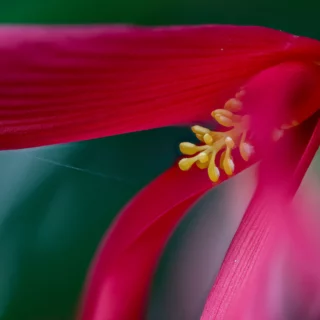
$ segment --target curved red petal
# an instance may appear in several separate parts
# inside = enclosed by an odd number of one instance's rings
[[[213,108],[220,107],[251,76],[260,70],[288,59],[309,59],[316,60],[320,55],[320,45],[317,41],[305,38],[301,38],[278,31],[257,27],[216,26],[152,28],[96,26],[92,27],[4,26],[0,27],[0,149],[7,149],[28,147],[89,139],[128,132],[191,122],[208,116]]]
[[[113,320],[141,319],[153,273],[164,246],[175,227],[191,205],[206,191],[213,186],[205,172],[195,168],[187,173],[181,171],[175,166],[156,179],[136,196],[124,209],[115,223],[104,239],[93,264],[87,283],[80,320],[100,320],[109,319]],[[242,162],[243,166],[238,166],[238,172],[250,164]],[[225,180],[227,176],[223,175],[221,181]]]
[[[269,159],[264,159],[262,164],[260,180],[256,194],[246,212],[228,251],[218,276],[208,298],[201,318],[202,320],[215,319],[233,319],[239,307],[237,302],[252,275],[257,269],[263,259],[270,244],[270,230],[275,220],[274,216],[279,212],[278,208],[279,202],[287,203],[296,191],[309,165],[319,146],[320,134],[320,124],[317,114],[312,118],[291,133],[288,137],[288,141],[284,140],[271,155]],[[280,168],[284,171],[278,180],[276,176]],[[238,319],[246,319],[243,315],[236,314]],[[299,136],[299,140],[294,138]],[[275,173],[271,170],[275,168]]]

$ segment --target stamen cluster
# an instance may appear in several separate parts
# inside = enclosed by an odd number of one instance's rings
[[[199,169],[207,169],[209,177],[213,182],[218,182],[220,175],[220,169],[224,171],[227,175],[232,175],[235,169],[235,165],[232,156],[232,150],[238,148],[243,159],[247,162],[254,151],[253,146],[246,141],[247,134],[250,124],[250,116],[237,114],[242,110],[242,104],[241,99],[245,93],[243,90],[236,94],[235,98],[229,99],[225,104],[223,109],[214,110],[211,114],[214,120],[224,127],[230,128],[230,130],[223,132],[212,131],[207,128],[198,125],[191,127],[196,136],[203,144],[197,145],[187,142],[180,143],[180,151],[185,155],[189,155],[194,157],[183,158],[179,163],[180,170],[187,171],[195,164]],[[219,166],[216,162],[219,156]]]

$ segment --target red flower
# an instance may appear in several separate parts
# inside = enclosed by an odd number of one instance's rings
[[[266,205],[266,191],[275,186],[281,197],[274,202],[285,203],[292,197],[319,144],[319,129],[312,135],[317,123],[320,93],[320,42],[261,27],[203,26],[197,27],[145,28],[125,27],[1,27],[0,32],[1,54],[0,119],[0,144],[2,149],[21,148],[89,139],[164,126],[192,124],[209,120],[210,113],[219,124],[231,129],[214,131],[196,125],[193,129],[201,143],[199,147],[186,143],[180,145],[182,153],[195,156],[180,161],[180,169],[187,170],[194,163],[202,169],[208,168],[209,177],[215,184],[240,171],[258,159],[262,160],[257,192],[235,236],[205,307],[203,319],[218,319],[237,309],[238,296],[248,282],[248,277],[261,257],[261,245],[267,243],[269,226],[273,219],[272,208]],[[160,254],[170,234],[188,208],[213,186],[205,171],[193,167],[187,174],[175,166],[159,177],[138,194],[124,209],[102,243],[90,272],[80,318],[84,320],[121,319],[141,319],[147,298],[150,281]],[[239,255],[239,248],[241,253],[239,263],[233,264]]]

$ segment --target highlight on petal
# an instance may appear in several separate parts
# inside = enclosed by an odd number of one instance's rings
[[[318,61],[320,56],[320,44],[316,41],[261,27],[215,26],[145,28],[125,26],[76,26],[72,27],[44,26],[1,26],[0,31],[0,149],[8,149],[30,147],[89,139],[164,126],[188,123],[206,118],[211,110],[219,107],[248,79],[261,70],[289,59]]]
[[[177,224],[191,205],[201,197],[205,191],[212,187],[212,183],[207,178],[206,173],[193,170],[188,174],[181,172],[178,167],[174,166],[154,181],[138,194],[123,210],[103,241],[93,263],[88,278],[79,319],[84,320],[96,320],[113,319],[118,320],[141,319],[144,309],[153,274],[164,246]],[[244,166],[238,169],[238,173],[245,168]],[[225,180],[227,176],[223,175],[221,181]]]

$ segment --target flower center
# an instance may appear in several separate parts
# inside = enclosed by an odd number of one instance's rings
[[[212,182],[218,182],[220,175],[220,170],[223,170],[226,174],[230,176],[234,173],[235,167],[232,155],[232,150],[238,148],[241,156],[247,162],[254,152],[254,148],[252,144],[247,141],[248,131],[250,128],[250,116],[246,115],[240,115],[239,113],[242,109],[242,105],[241,99],[244,95],[246,91],[242,90],[235,95],[235,98],[229,99],[225,104],[223,109],[216,109],[210,115],[222,126],[230,129],[224,132],[212,131],[204,127],[196,125],[191,128],[195,135],[203,144],[197,145],[187,142],[180,143],[180,150],[184,155],[193,156],[179,160],[179,166],[181,170],[186,171],[190,169],[195,163],[198,168],[208,170],[208,175]],[[294,121],[290,124],[284,125],[279,129],[274,130],[272,136],[274,141],[279,140],[283,134],[283,130],[287,129],[298,124]]]

